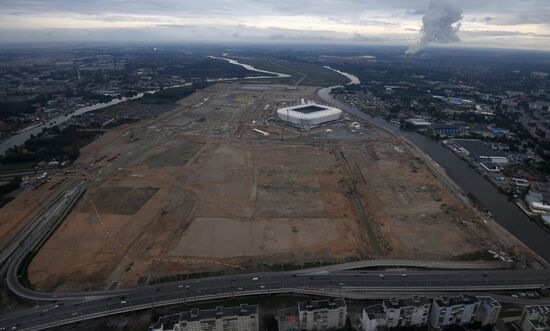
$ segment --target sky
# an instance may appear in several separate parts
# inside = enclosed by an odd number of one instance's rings
[[[496,47],[550,50],[550,0],[276,0],[4,0],[0,0],[0,43],[15,42],[58,42],[62,41],[151,42],[245,42],[391,44],[414,46],[422,36],[423,18],[427,13],[431,2],[452,2],[462,13],[462,19],[453,25],[457,37],[447,41],[448,45],[470,47]]]

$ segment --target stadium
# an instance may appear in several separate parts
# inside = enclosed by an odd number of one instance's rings
[[[321,124],[338,120],[341,116],[342,112],[340,109],[328,106],[311,103],[294,106],[281,108],[277,110],[278,117],[283,121],[302,127],[309,127],[321,125]]]

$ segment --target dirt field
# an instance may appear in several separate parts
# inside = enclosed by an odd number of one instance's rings
[[[237,267],[282,263],[325,262],[375,258],[425,259],[445,259],[500,244],[490,236],[480,214],[452,193],[405,144],[395,138],[364,123],[358,132],[351,133],[347,125],[351,119],[330,125],[331,133],[323,127],[302,133],[275,120],[274,109],[286,102],[315,98],[315,88],[299,87],[296,91],[282,86],[253,86],[233,84],[218,84],[180,101],[178,109],[154,119],[114,129],[82,150],[81,156],[75,164],[76,175],[87,179],[88,190],[70,215],[34,258],[28,269],[29,280],[37,289],[77,290],[109,287],[113,281],[122,286],[135,286],[139,279]],[[254,127],[270,132],[270,137],[261,137],[251,131]]]

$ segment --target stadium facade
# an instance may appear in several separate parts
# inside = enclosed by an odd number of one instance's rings
[[[280,120],[293,124],[300,127],[312,127],[320,125],[324,123],[335,121],[341,118],[342,111],[339,109],[334,107],[316,104],[317,103],[307,103],[278,109],[277,114]]]

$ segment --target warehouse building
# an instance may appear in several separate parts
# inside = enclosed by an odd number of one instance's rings
[[[306,128],[314,127],[322,124],[340,119],[342,112],[340,109],[333,107],[311,103],[303,104],[295,106],[281,108],[277,110],[278,119],[290,123],[299,127]]]
[[[453,139],[449,140],[449,144],[454,145],[455,148],[465,155],[470,157],[479,162],[500,164],[504,164],[508,163],[508,159],[505,152],[495,149],[494,149],[488,144],[480,140],[474,139]]]

